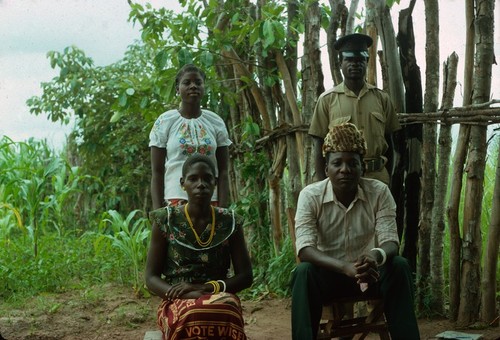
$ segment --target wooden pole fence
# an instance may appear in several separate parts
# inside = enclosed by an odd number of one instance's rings
[[[490,102],[478,105],[473,105],[465,107],[459,107],[446,110],[441,110],[436,112],[420,113],[398,113],[398,119],[402,125],[426,123],[430,123],[434,122],[440,124],[493,124],[500,123],[500,107],[489,107],[490,105],[500,103],[500,100],[492,100]],[[307,132],[310,124],[292,125],[288,123],[284,123],[274,129],[256,141],[256,149],[262,148],[278,139],[297,132]],[[236,154],[241,151],[235,150]]]

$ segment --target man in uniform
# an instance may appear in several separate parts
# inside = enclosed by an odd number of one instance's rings
[[[396,228],[396,206],[388,187],[380,181],[361,177],[362,173],[363,156],[367,153],[366,144],[359,130],[353,124],[347,123],[333,127],[324,140],[323,151],[327,164],[324,172],[328,178],[308,185],[300,192],[295,219],[296,250],[301,262],[294,271],[292,297],[292,339],[297,340],[309,340],[316,339],[323,305],[329,302],[332,298],[343,297],[382,295],[384,302],[384,310],[392,340],[415,340],[420,338],[414,308],[412,275],[407,260],[398,255],[399,240]]]
[[[365,163],[365,177],[378,179],[389,185],[394,165],[392,133],[401,128],[390,98],[387,93],[365,82],[365,78],[368,58],[368,49],[372,44],[372,40],[369,36],[362,34],[351,34],[343,37],[336,41],[334,47],[339,52],[344,82],[320,95],[315,110],[310,126],[309,133],[313,138],[313,155],[315,163],[315,180],[325,179],[325,161],[322,155],[323,140],[331,127],[348,122],[352,123],[362,131],[367,143],[367,152],[364,159]]]

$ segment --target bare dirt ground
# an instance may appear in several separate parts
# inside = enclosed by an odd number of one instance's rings
[[[156,297],[148,298],[136,298],[130,288],[113,285],[106,285],[82,291],[72,291],[62,294],[37,296],[25,301],[19,306],[8,306],[0,302],[0,334],[7,340],[27,339],[32,340],[109,339],[143,339],[145,332],[149,330],[156,330],[155,319],[155,312],[160,300]],[[250,340],[285,340],[291,338],[290,325],[290,299],[265,299],[258,301],[242,301],[246,326],[245,330]],[[434,339],[437,334],[447,330],[453,330],[453,325],[446,320],[418,320],[422,339]],[[475,334],[482,334],[484,339],[500,339],[500,330],[498,327],[478,330],[462,330],[460,331]],[[378,339],[374,335],[369,339]]]

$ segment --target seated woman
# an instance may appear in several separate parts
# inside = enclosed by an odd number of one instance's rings
[[[242,229],[242,220],[232,210],[212,206],[210,202],[216,183],[214,162],[205,155],[194,154],[187,159],[182,168],[181,187],[186,191],[188,199],[186,205],[168,206],[151,212],[150,216],[153,223],[151,242],[146,265],[146,283],[149,290],[164,299],[158,309],[157,322],[163,333],[165,339],[246,339],[240,301],[235,294],[251,285],[253,279],[252,268]],[[233,265],[234,275],[228,277],[231,261]]]

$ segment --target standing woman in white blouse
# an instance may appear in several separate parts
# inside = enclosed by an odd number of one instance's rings
[[[152,169],[151,192],[154,210],[167,205],[177,205],[185,203],[187,199],[187,195],[180,185],[180,181],[183,163],[190,156],[194,154],[201,154],[206,155],[212,159],[216,165],[216,189],[212,197],[212,204],[227,208],[229,204],[229,188],[228,165],[229,156],[228,147],[231,143],[224,121],[214,112],[201,108],[201,101],[205,93],[205,73],[195,65],[186,64],[178,72],[175,80],[176,92],[181,98],[181,103],[179,109],[170,110],[160,115],[155,122],[150,134],[151,162]]]

